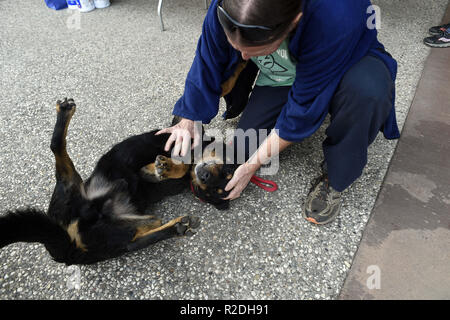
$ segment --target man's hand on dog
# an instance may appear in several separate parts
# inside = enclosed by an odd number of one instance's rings
[[[175,145],[171,155],[175,156],[181,156],[183,157],[188,153],[192,138],[194,142],[191,147],[193,150],[201,141],[201,135],[200,137],[201,130],[196,130],[195,128],[194,121],[187,119],[183,118],[180,122],[173,126],[168,128],[163,129],[156,133],[156,135],[167,133],[171,134],[166,143],[165,147],[165,151],[168,152],[175,141]]]
[[[258,170],[259,166],[254,164],[244,163],[237,168],[233,175],[233,178],[230,180],[225,188],[225,191],[228,191],[232,190],[228,196],[223,200],[233,200],[240,197],[242,191],[246,188],[252,177],[255,173]]]

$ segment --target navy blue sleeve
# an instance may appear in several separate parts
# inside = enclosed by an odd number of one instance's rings
[[[218,21],[216,10],[217,0],[212,2],[204,21],[202,29],[202,33],[199,39],[194,60],[186,80],[184,94],[177,102],[173,110],[173,114],[189,119],[207,124],[216,116],[218,112],[220,96],[222,92],[221,85],[224,81],[225,72],[229,66],[234,49],[229,45],[222,27]]]
[[[298,57],[296,69],[296,79],[289,93],[288,100],[279,116],[275,127],[278,131],[279,136],[287,141],[298,142],[313,134],[322,124],[328,112],[328,106],[342,77],[351,64],[363,57],[368,51],[376,33],[370,35],[366,25],[366,12],[369,1],[343,0],[345,1],[325,0],[316,2],[317,6],[305,8],[304,19],[300,23],[296,33],[291,40],[290,47],[291,52]]]

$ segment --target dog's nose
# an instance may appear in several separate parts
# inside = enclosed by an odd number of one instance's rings
[[[201,183],[206,184],[210,178],[211,176],[210,172],[207,170],[203,168],[201,168],[198,172],[197,174],[198,178],[199,179]]]

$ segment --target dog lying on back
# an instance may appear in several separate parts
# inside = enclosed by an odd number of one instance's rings
[[[34,209],[14,210],[0,216],[0,248],[15,242],[38,242],[43,244],[55,261],[67,264],[90,264],[120,256],[143,248],[162,240],[178,236],[192,236],[200,224],[199,218],[189,215],[181,216],[163,224],[160,218],[145,213],[149,206],[156,203],[166,196],[177,194],[190,187],[198,198],[214,205],[219,209],[227,209],[230,201],[221,199],[229,194],[223,190],[237,166],[225,164],[219,159],[214,158],[214,152],[205,155],[205,160],[193,165],[175,163],[164,149],[169,134],[155,135],[157,130],[128,138],[116,145],[99,160],[91,176],[83,182],[66,150],[66,137],[69,123],[76,109],[74,100],[57,101],[57,118],[51,142],[51,149],[55,157],[56,175],[56,184],[47,213]]]

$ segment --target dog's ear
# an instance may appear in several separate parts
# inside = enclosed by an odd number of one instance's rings
[[[229,200],[225,200],[225,201],[218,204],[214,204],[215,208],[222,211],[224,210],[228,210],[230,207],[230,202]]]

